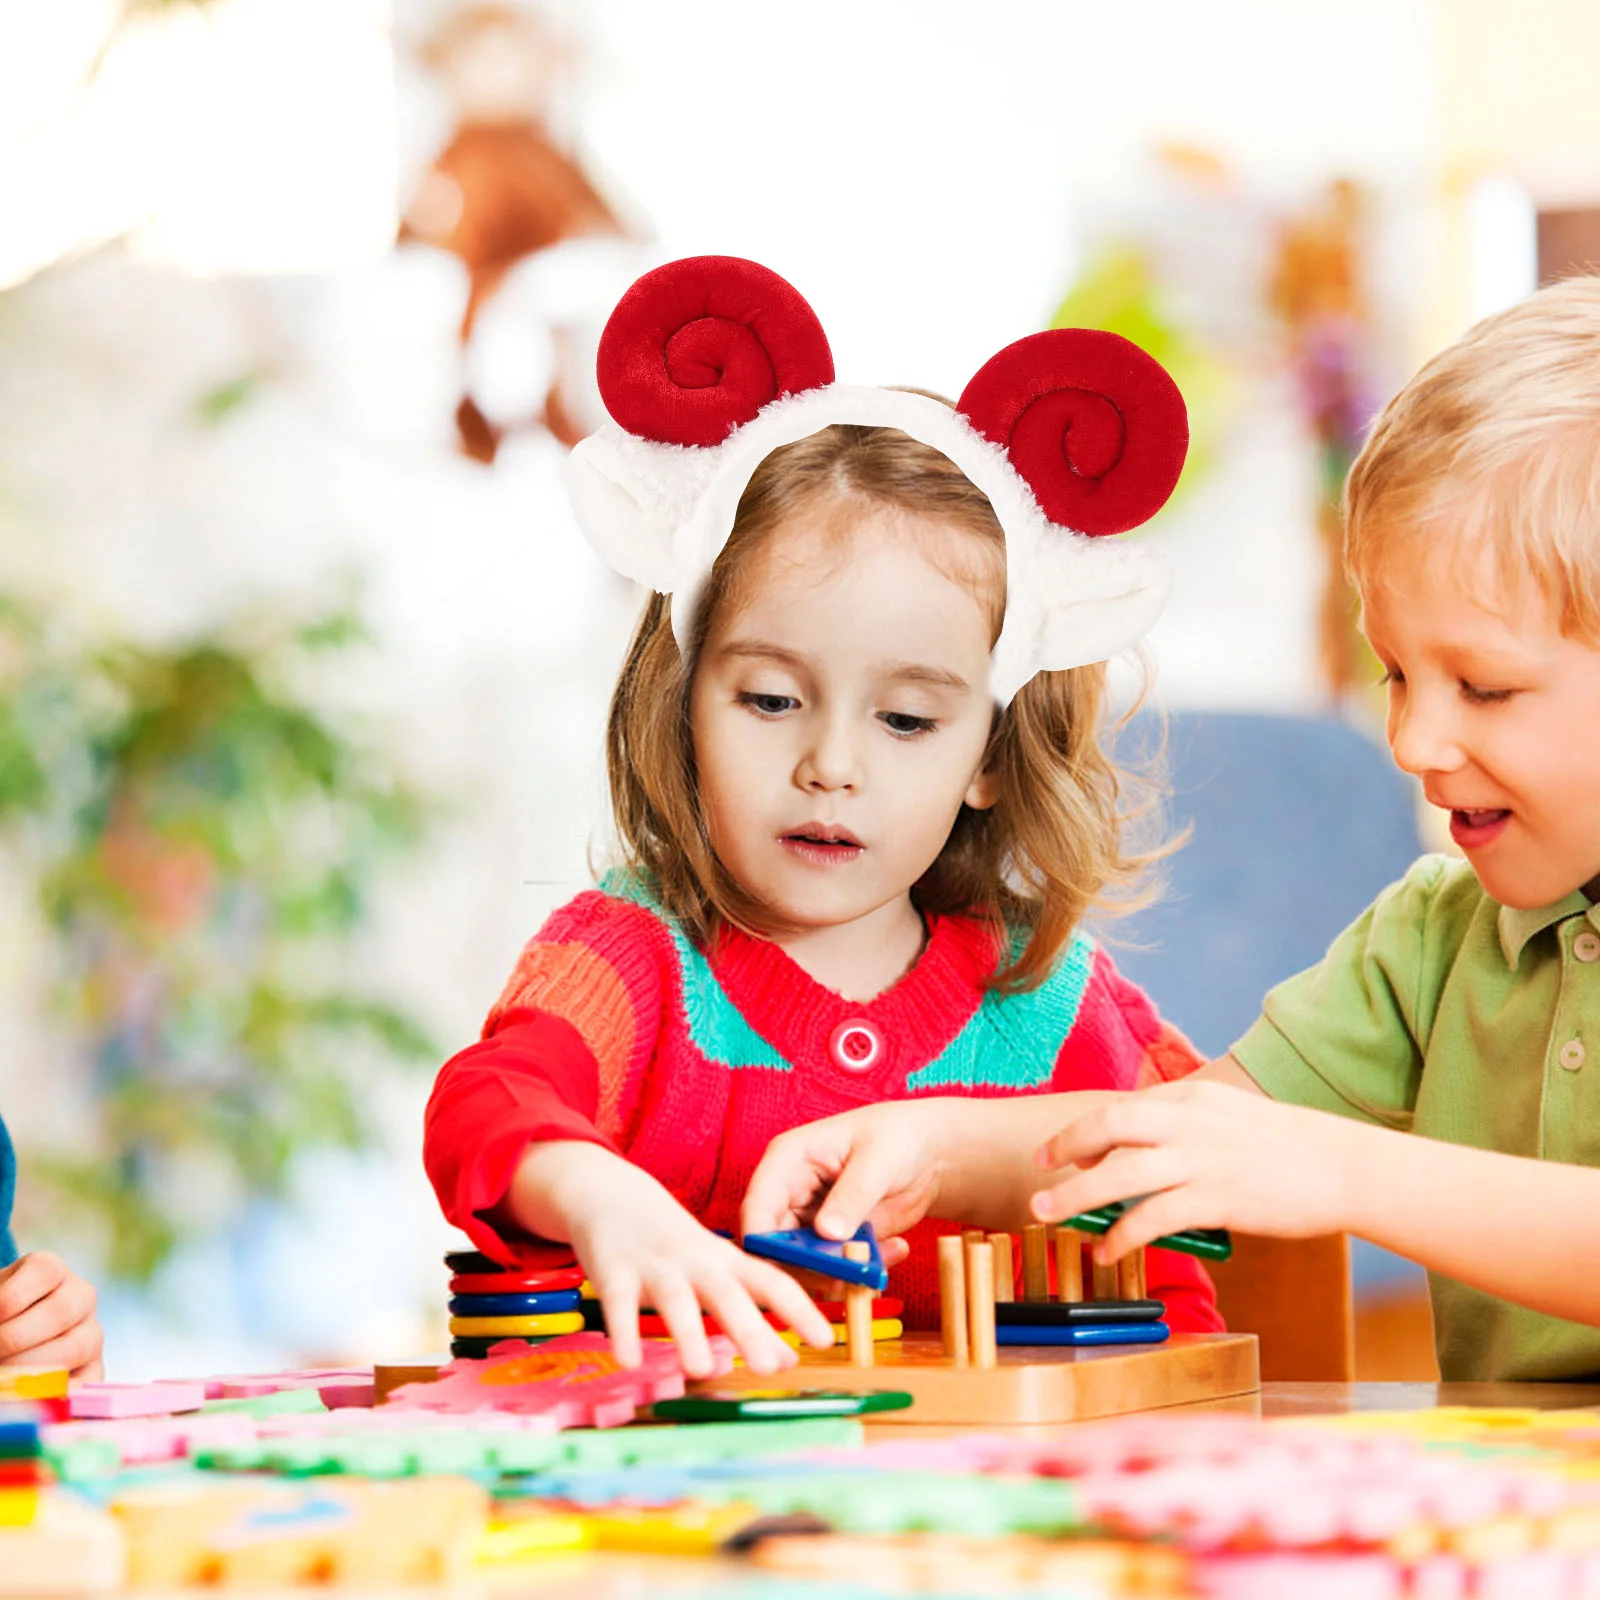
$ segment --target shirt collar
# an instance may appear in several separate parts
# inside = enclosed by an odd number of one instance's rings
[[[1586,914],[1593,925],[1600,931],[1600,903],[1591,903],[1580,888],[1559,901],[1540,908],[1522,909],[1501,905],[1498,914],[1498,931],[1502,950],[1508,965],[1515,971],[1526,944],[1538,933],[1574,915]]]

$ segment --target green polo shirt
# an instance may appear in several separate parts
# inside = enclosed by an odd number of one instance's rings
[[[1600,908],[1579,892],[1540,910],[1515,910],[1491,900],[1465,862],[1434,855],[1422,859],[1337,938],[1322,962],[1271,990],[1259,1019],[1231,1053],[1270,1097],[1460,1144],[1567,1163],[1600,1167]],[[1429,1277],[1440,1366],[1445,1380],[1579,1379],[1600,1375],[1600,1330],[1531,1312],[1431,1272]],[[1600,1262],[1573,1262],[1573,1271],[1600,1271]]]

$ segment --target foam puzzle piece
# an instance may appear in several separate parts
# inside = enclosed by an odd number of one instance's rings
[[[370,1374],[364,1378],[346,1378],[324,1383],[318,1386],[317,1393],[328,1410],[369,1408],[376,1404],[376,1388],[374,1378]]]
[[[0,1596],[103,1595],[121,1591],[126,1565],[122,1532],[110,1515],[67,1494],[45,1495],[35,1519],[27,1528],[0,1529]]]
[[[593,1547],[596,1541],[591,1517],[555,1512],[541,1512],[507,1521],[492,1521],[479,1538],[474,1553],[475,1564],[482,1569],[521,1563],[535,1557],[560,1555]]]
[[[1151,1245],[1200,1258],[1222,1261],[1229,1259],[1232,1253],[1231,1237],[1225,1229],[1193,1229],[1157,1238]],[[1139,1200],[1132,1199],[1108,1204],[1070,1218],[1065,1225],[1080,1232],[1103,1234]]]
[[[612,1427],[632,1420],[638,1408],[659,1399],[676,1398],[685,1392],[685,1377],[676,1347],[663,1341],[645,1340],[641,1367],[630,1370],[618,1366],[607,1335],[585,1332],[559,1337],[534,1350],[518,1343],[480,1360],[452,1361],[432,1384],[403,1386],[388,1397],[391,1408],[462,1412],[497,1409],[550,1416],[558,1427]],[[734,1346],[724,1337],[710,1340],[716,1376],[725,1375],[733,1366]]]
[[[160,1416],[199,1410],[206,1403],[206,1386],[198,1383],[188,1385],[168,1382],[147,1384],[89,1383],[73,1383],[69,1396],[71,1418],[76,1419],[105,1419]]]
[[[452,1295],[447,1304],[449,1315],[459,1317],[489,1317],[547,1315],[577,1311],[581,1305],[581,1298],[575,1286],[572,1290],[544,1293],[493,1293]]]
[[[126,1533],[130,1584],[168,1589],[198,1584],[273,1589],[311,1581],[372,1587],[402,1583],[454,1584],[469,1576],[477,1544],[487,1524],[487,1499],[481,1488],[461,1478],[446,1477],[385,1483],[340,1482],[303,1486],[278,1483],[247,1485],[236,1482],[172,1491],[159,1488],[130,1492],[111,1506]]]
[[[69,1374],[66,1369],[50,1367],[8,1366],[0,1366],[0,1404],[6,1404],[66,1397],[69,1393]]]
[[[888,1275],[872,1225],[865,1222],[849,1242],[866,1242],[870,1252],[868,1262],[855,1262],[844,1254],[844,1242],[825,1239],[808,1228],[744,1235],[742,1243],[746,1253],[846,1282],[865,1285],[881,1295],[888,1287]]]
[[[207,1401],[203,1408],[204,1414],[238,1414],[257,1418],[277,1415],[326,1411],[326,1407],[317,1391],[311,1388],[283,1388],[247,1397],[227,1398]]]
[[[203,1412],[161,1417],[84,1421],[54,1425],[43,1431],[44,1452],[62,1480],[78,1482],[129,1467],[180,1460],[198,1450],[248,1442],[256,1437],[256,1427],[249,1416],[225,1413],[214,1416]]]
[[[1015,1347],[1094,1347],[1120,1345],[1156,1344],[1164,1342],[1170,1337],[1170,1328],[1160,1320],[1128,1323],[1096,1323],[1041,1325],[1013,1324],[998,1325],[995,1334],[997,1345]]]

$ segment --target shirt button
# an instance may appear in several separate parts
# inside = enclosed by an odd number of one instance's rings
[[[1586,1058],[1585,1046],[1580,1039],[1572,1038],[1562,1045],[1558,1057],[1561,1066],[1570,1071],[1576,1071],[1583,1066]]]
[[[1573,953],[1579,962],[1590,963],[1600,960],[1600,935],[1592,931],[1585,931],[1578,934],[1573,943]]]
[[[831,1058],[837,1066],[847,1071],[861,1073],[871,1070],[882,1057],[884,1046],[882,1036],[872,1023],[864,1019],[853,1019],[840,1024],[830,1036],[828,1047]]]

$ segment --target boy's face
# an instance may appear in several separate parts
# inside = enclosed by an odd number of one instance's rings
[[[941,851],[962,805],[992,804],[993,782],[980,771],[990,732],[989,619],[971,589],[929,558],[944,542],[972,536],[876,512],[841,536],[800,519],[757,556],[743,604],[719,607],[696,666],[689,703],[699,791],[714,849],[741,887],[793,924],[812,929],[841,925],[899,904]]]
[[[1484,605],[1485,585],[1468,583],[1461,572],[1462,553],[1418,534],[1397,538],[1376,581],[1363,587],[1363,630],[1388,674],[1388,741],[1397,765],[1421,779],[1428,801],[1450,812],[1450,830],[1491,898],[1515,908],[1535,908],[1557,901],[1581,886],[1600,899],[1600,649],[1562,634],[1547,602],[1533,594],[1503,610]]]

